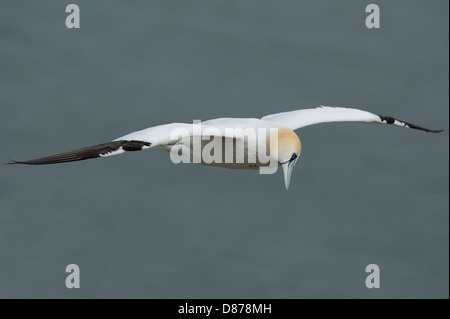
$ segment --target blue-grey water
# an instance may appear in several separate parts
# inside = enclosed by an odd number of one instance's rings
[[[0,298],[10,298],[449,298],[449,97],[449,3],[445,1],[379,1],[381,29],[367,29],[365,23],[367,1],[74,1],[81,9],[81,29],[66,29],[65,6],[71,2],[2,0],[0,4],[0,161],[24,160],[106,142],[133,131],[155,125],[221,117],[257,117],[289,110],[325,105],[355,107],[445,131],[438,134],[372,124],[348,123],[323,124],[298,130],[304,148],[294,172],[289,192],[285,191],[281,173],[260,176],[256,171],[236,171],[190,164],[176,165],[170,162],[169,154],[156,149],[108,158],[50,166],[0,166]],[[81,269],[81,289],[65,288],[65,266],[74,263]],[[365,288],[365,266],[377,263],[381,272],[379,289]]]

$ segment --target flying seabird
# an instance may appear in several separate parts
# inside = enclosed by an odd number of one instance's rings
[[[442,132],[442,130],[432,130],[391,117],[373,114],[362,110],[350,108],[321,106],[317,108],[297,110],[269,115],[261,118],[220,118],[192,124],[182,123],[173,123],[151,127],[125,135],[110,142],[82,148],[67,152],[26,161],[13,161],[6,164],[16,164],[39,165],[69,162],[116,155],[131,151],[138,151],[151,148],[158,148],[171,152],[171,158],[174,162],[181,161],[173,159],[181,153],[181,158],[206,165],[217,166],[235,169],[260,169],[268,166],[268,161],[262,161],[262,155],[266,155],[270,162],[282,167],[286,189],[288,190],[292,171],[301,153],[301,141],[294,131],[300,128],[315,124],[331,122],[358,122],[388,124],[435,133]],[[195,140],[198,136],[200,143],[197,150]],[[265,152],[259,152],[260,146]]]

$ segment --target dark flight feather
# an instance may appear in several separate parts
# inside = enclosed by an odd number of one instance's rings
[[[6,164],[20,164],[35,165],[52,164],[77,161],[95,158],[107,155],[109,153],[122,149],[125,151],[139,151],[146,147],[150,147],[152,143],[134,140],[129,141],[123,140],[115,141],[92,146],[81,148],[68,152],[53,155],[36,159],[25,161],[13,161]]]

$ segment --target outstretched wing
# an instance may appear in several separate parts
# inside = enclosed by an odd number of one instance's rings
[[[390,124],[398,126],[426,131],[435,133],[442,132],[442,130],[432,130],[410,123],[399,120],[391,117],[373,114],[369,112],[360,110],[359,109],[338,107],[321,106],[317,108],[292,111],[274,114],[263,117],[262,120],[278,124],[294,130],[311,125],[322,123],[335,122],[360,122],[386,124]]]
[[[71,151],[27,161],[13,161],[6,164],[24,164],[33,165],[52,164],[77,161],[100,157],[104,157],[121,154],[127,151],[139,151],[150,147],[152,143],[134,140],[128,141],[124,140],[120,140],[82,148]]]
[[[170,124],[152,127],[139,131],[128,134],[113,141],[97,145],[77,149],[72,151],[35,159],[26,161],[13,161],[6,164],[24,164],[33,165],[52,164],[77,161],[101,157],[106,157],[121,154],[130,151],[138,151],[154,147],[166,145],[176,142],[178,138],[190,133],[186,124],[179,123]],[[176,128],[182,129],[174,138],[172,132],[177,132]]]

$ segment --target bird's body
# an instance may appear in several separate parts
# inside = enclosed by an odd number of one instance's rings
[[[441,132],[436,130],[432,130],[389,117],[378,115],[356,109],[337,107],[319,107],[319,108],[299,110],[269,115],[260,119],[254,118],[220,118],[191,124],[183,123],[173,123],[151,127],[125,135],[110,142],[55,155],[23,162],[15,161],[10,164],[25,164],[34,165],[60,163],[121,154],[130,151],[137,151],[152,148],[158,148],[169,151],[173,162],[192,162],[234,169],[264,169],[276,167],[280,165],[283,169],[286,188],[288,188],[292,170],[301,152],[301,143],[294,130],[314,124],[330,122],[359,122],[387,124],[416,129],[428,132]]]
[[[128,134],[117,139],[114,141],[129,140],[136,140],[148,142],[156,147],[169,152],[190,155],[179,157],[184,162],[200,163],[204,165],[222,167],[232,169],[257,169],[266,165],[266,161],[258,156],[258,146],[268,146],[270,137],[270,130],[281,130],[283,126],[253,118],[219,118],[193,124],[179,123],[173,123],[149,128]],[[214,159],[208,160],[206,155],[212,155]]]

